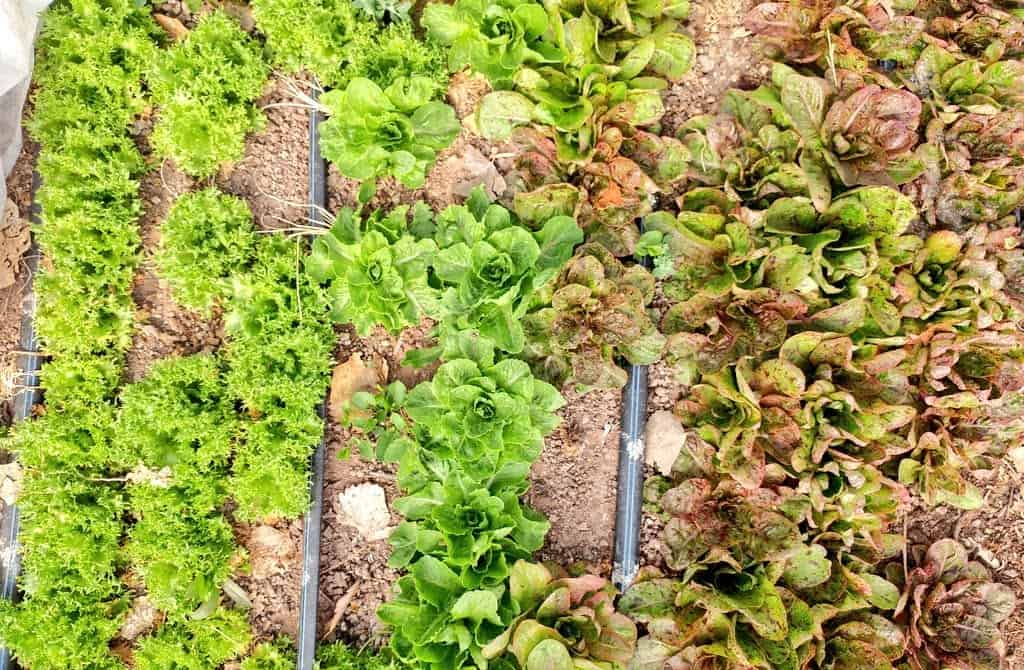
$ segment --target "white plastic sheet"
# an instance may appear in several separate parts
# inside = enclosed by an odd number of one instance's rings
[[[30,83],[33,61],[33,50],[39,14],[49,4],[50,0],[0,0],[0,171],[4,178],[10,173],[22,147],[20,122],[25,99]],[[6,186],[5,179],[0,179],[0,218],[6,201]]]

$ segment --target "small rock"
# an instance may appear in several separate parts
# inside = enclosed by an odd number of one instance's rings
[[[22,479],[22,470],[17,462],[13,462],[0,465],[0,503],[0,507],[5,506],[13,505],[19,493]]]
[[[126,475],[126,479],[131,483],[138,484],[147,484],[157,488],[168,488],[171,484],[173,480],[171,468],[166,466],[158,470],[154,470],[149,468],[140,462],[136,467]]]
[[[1024,445],[1010,449],[1007,453],[1007,457],[1019,473],[1024,473]]]
[[[287,571],[295,552],[295,547],[287,534],[269,525],[261,525],[253,529],[248,543],[251,565],[251,574],[254,579],[264,579],[273,575],[282,574]]]
[[[687,439],[687,433],[675,415],[671,411],[661,410],[653,414],[648,420],[645,433],[646,450],[645,457],[646,464],[653,466],[663,475],[669,475],[673,465]]]
[[[369,483],[363,483],[348,488],[339,495],[340,504],[339,519],[346,525],[355,527],[364,538],[369,541],[376,541],[386,539],[390,533],[390,513],[388,508],[384,489],[378,485]]]

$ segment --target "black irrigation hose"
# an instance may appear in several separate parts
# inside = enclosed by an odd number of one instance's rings
[[[42,357],[38,352],[38,343],[34,326],[36,307],[36,295],[34,289],[34,280],[38,265],[39,251],[34,236],[30,248],[24,258],[27,275],[27,288],[23,297],[19,340],[20,358],[18,367],[22,389],[15,397],[13,420],[16,424],[27,419],[32,415],[32,409],[41,399],[38,376]],[[20,515],[16,504],[5,508],[0,524],[0,545],[5,553],[0,559],[0,598],[13,601],[17,596],[17,579],[20,567],[18,536],[20,525]],[[34,173],[32,188],[33,199],[30,219],[33,226],[40,225],[39,208],[34,197],[39,185],[38,173]],[[7,648],[0,648],[0,670],[12,670],[15,665]]]
[[[614,539],[612,581],[619,590],[623,591],[631,585],[639,569],[638,553],[642,518],[642,496],[645,457],[644,431],[646,422],[648,387],[648,365],[628,365],[628,380],[622,394],[622,409],[618,467],[615,532]]]
[[[325,459],[326,432],[311,460],[311,505],[305,516],[303,536],[303,559],[298,638],[297,670],[313,670],[315,662],[320,561],[321,529]],[[309,217],[312,222],[322,222],[326,201],[327,167],[319,148],[319,125],[323,115],[315,108],[310,111],[309,124]],[[317,99],[317,85],[314,80],[312,98]],[[321,418],[325,414],[321,406]]]
[[[636,577],[639,568],[638,553],[642,515],[642,488],[644,472],[644,442],[643,433],[646,421],[648,385],[648,366],[631,365],[628,369],[629,379],[623,391],[622,406],[622,424],[618,468],[618,481],[613,561],[612,581],[620,591],[624,591]]]

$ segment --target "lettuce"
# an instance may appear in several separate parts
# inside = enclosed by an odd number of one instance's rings
[[[321,147],[325,158],[336,165],[343,175],[359,180],[366,180],[391,174],[410,189],[422,186],[426,172],[435,160],[437,152],[449,146],[459,132],[459,125],[451,106],[432,100],[435,85],[425,77],[415,76],[396,80],[383,89],[368,78],[354,78],[345,88],[327,92],[319,100],[330,116],[321,127]]]
[[[241,199],[223,194],[212,187],[201,191],[184,194],[176,200],[161,227],[160,245],[154,258],[159,274],[168,279],[176,299],[183,305],[209,316],[214,306],[224,299],[230,290],[229,282],[233,275],[245,269],[253,255],[255,240],[251,213],[247,204]]]
[[[480,346],[474,358],[449,358],[437,371],[431,381],[419,384],[409,393],[405,407],[410,417],[421,426],[442,450],[441,455],[461,463],[469,471],[484,480],[509,463],[530,462],[538,456],[543,445],[543,438],[555,428],[559,421],[554,412],[565,403],[555,388],[533,376],[525,362],[513,359],[495,361],[494,349]]]
[[[160,156],[173,159],[184,172],[197,177],[206,177],[215,173],[222,164],[239,160],[243,154],[245,134],[262,126],[264,117],[251,103],[260,95],[268,72],[257,43],[247,36],[235,21],[221,11],[204,15],[185,40],[169,49],[155,61],[147,76],[153,100],[162,108],[152,135],[153,147]]]

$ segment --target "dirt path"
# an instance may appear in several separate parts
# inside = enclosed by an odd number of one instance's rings
[[[19,342],[23,299],[28,283],[27,267],[23,257],[13,263],[13,283],[0,289],[0,425],[9,425],[12,418],[12,410],[10,401],[17,392],[20,381],[17,374],[18,359],[16,352]],[[4,226],[4,244],[8,240],[23,240],[28,231],[32,201],[32,186],[33,172],[39,149],[38,145],[30,140],[27,133],[23,131],[23,149],[11,173],[6,180],[7,198],[14,206],[14,210],[5,213],[4,217],[11,217],[11,226]],[[20,248],[21,242],[14,242]]]

